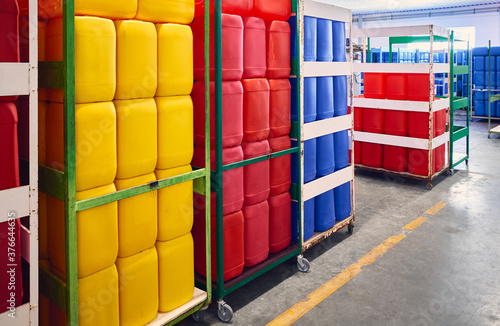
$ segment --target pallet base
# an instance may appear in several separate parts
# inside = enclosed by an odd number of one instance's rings
[[[430,182],[438,176],[449,170],[449,166],[445,165],[442,169],[431,176],[424,176],[412,174],[408,172],[397,172],[388,170],[381,168],[377,168],[369,167],[359,164],[358,164],[354,166],[357,169],[381,173],[398,176],[414,179],[418,180],[422,180]]]
[[[335,225],[330,229],[326,231],[322,232],[315,232],[313,236],[303,243],[302,250],[302,252],[304,252],[317,244],[322,241],[326,239],[344,227],[348,225],[354,226],[354,219],[355,221],[354,215],[351,215],[351,216],[342,221],[335,223]]]

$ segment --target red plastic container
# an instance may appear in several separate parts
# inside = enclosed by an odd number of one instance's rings
[[[243,167],[242,167],[223,172],[223,215],[225,215],[241,210],[244,200],[243,177]],[[228,148],[223,149],[222,156],[222,160],[224,165],[238,162],[243,160],[243,149],[239,146]],[[195,146],[192,164],[193,166],[202,168],[205,167],[205,149],[199,146]],[[198,210],[203,210],[205,205],[205,197],[198,194],[194,194],[194,208]],[[211,212],[214,216],[216,213],[216,196],[215,192],[211,192]],[[215,150],[211,150],[211,162],[212,170],[215,170]]]
[[[385,77],[386,77],[384,73],[363,73],[364,85],[364,98],[370,98],[385,99],[386,95],[386,84]]]
[[[429,137],[429,113],[421,112],[408,112],[408,134],[410,137],[428,139]],[[447,120],[446,110],[442,110],[434,112],[433,123],[433,138],[441,135],[445,132],[446,128],[446,118]]]
[[[222,80],[226,81],[237,80],[241,80],[243,73],[243,22],[241,16],[222,14],[221,20],[222,30]],[[200,17],[192,23],[193,36],[194,66],[194,76],[195,80],[204,80],[205,68],[204,45],[204,19]],[[215,70],[214,63],[215,58],[214,37],[214,33],[211,33],[210,40],[210,79],[214,80],[214,74]],[[211,22],[211,31],[214,31],[214,21],[213,14],[210,18]]]
[[[394,100],[408,100],[408,75],[403,73],[387,73],[385,79],[386,77],[386,98]]]
[[[251,12],[253,8],[253,0],[223,0],[221,4],[221,9],[222,13],[237,15],[242,16],[250,16]],[[205,0],[195,0],[195,17],[203,16],[205,12]],[[214,14],[214,4],[212,0],[210,2],[210,14]]]
[[[429,174],[428,166],[429,162],[429,151],[425,150],[415,149],[408,148],[408,172],[417,175],[428,176]],[[433,158],[432,175],[436,172],[436,149],[434,149],[432,154]]]
[[[385,110],[381,109],[364,108],[363,111],[363,124],[362,124],[364,132],[377,133],[384,133],[384,128]]]
[[[408,100],[413,101],[424,101],[429,102],[430,98],[430,74],[408,74],[408,80],[407,84],[408,90]],[[432,86],[432,90],[435,88]]]
[[[363,131],[363,110],[365,109],[356,107],[354,109],[354,117],[353,115],[354,121],[354,130],[357,131]],[[349,111],[348,113],[350,113]]]
[[[433,126],[434,124],[434,137],[440,136],[440,135],[444,134],[446,130],[447,114],[446,110],[443,109],[435,112],[434,115]]]
[[[288,191],[275,196],[270,196],[268,200],[269,208],[269,249],[271,253],[276,253],[288,247],[290,243],[291,239],[291,197]]]
[[[290,37],[291,33],[290,26],[286,21],[279,21],[275,20],[266,24],[267,28],[267,72],[266,77],[270,79],[289,78],[291,73],[290,56]]]
[[[381,168],[383,164],[383,145],[379,144],[364,142],[361,148],[361,164],[365,166],[376,168]]]
[[[227,281],[239,275],[243,272],[244,264],[244,218],[241,210],[223,217],[224,231],[223,235],[224,255],[224,281]],[[206,238],[205,227],[205,210],[200,211],[196,210],[194,212],[193,236],[194,242],[194,260],[195,272],[206,278],[206,249],[205,242]],[[216,282],[217,272],[216,235],[216,216],[211,216],[211,268],[212,280]]]
[[[16,0],[0,0],[0,62],[6,63],[7,62],[19,62],[20,58],[19,51],[19,8]],[[17,99],[17,96],[0,96],[0,101],[13,101]]]
[[[267,79],[261,78],[259,79],[250,79],[242,80],[243,92],[243,129],[244,133],[243,140],[245,142],[255,142],[255,141],[267,139],[269,135],[269,115],[270,93],[269,83],[268,83]]]
[[[256,17],[243,17],[244,30],[243,51],[243,62],[244,68],[243,77],[244,79],[253,78],[261,78],[265,77],[267,68],[266,63],[266,25],[264,20]]]
[[[251,267],[267,259],[269,252],[269,208],[268,201],[266,200],[257,204],[243,207],[243,213],[245,222],[244,227],[244,241],[245,263],[245,267]]]
[[[284,192],[288,192],[291,184],[291,154],[270,159],[270,195],[276,195],[280,194]],[[291,148],[291,141],[288,135],[276,138],[270,138],[269,141],[271,152],[277,152],[285,150]]]
[[[253,205],[268,199],[270,191],[270,160],[265,160],[260,162],[244,166],[244,205]],[[270,147],[267,140],[258,141],[249,143],[243,143],[242,146],[245,160],[268,154],[270,153]]]
[[[269,79],[270,93],[270,107],[269,112],[270,116],[269,118],[270,128],[269,137],[278,137],[288,135],[291,129],[291,85],[289,79]]]
[[[408,114],[406,111],[390,110],[386,110],[385,115],[384,130],[385,134],[401,136],[408,136]]]
[[[253,16],[259,17],[265,20],[277,20],[286,21],[290,18],[291,14],[291,0],[254,0]]]
[[[243,89],[240,81],[231,81],[229,82],[222,82],[222,123],[223,127],[222,144],[223,148],[235,146],[239,146],[243,139]],[[201,81],[196,81],[193,86],[192,96],[194,111],[194,142],[196,145],[205,146],[205,84]],[[210,100],[211,148],[215,148],[216,141],[215,136],[215,82],[210,82]]]
[[[397,146],[384,145],[383,154],[383,168],[387,170],[399,172],[406,172],[408,169],[408,148],[401,147]]]
[[[445,144],[443,144],[435,149],[434,152],[434,160],[433,158],[434,171],[439,171],[444,167],[445,163],[446,149]]]
[[[363,143],[358,141],[355,141],[354,144],[354,164],[362,164],[362,149]]]
[[[0,189],[6,189],[19,186],[19,163],[18,140],[18,116],[15,104],[11,102],[0,102],[0,184]]]

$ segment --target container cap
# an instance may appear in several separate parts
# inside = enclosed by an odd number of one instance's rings
[[[18,117],[16,107],[14,103],[12,102],[0,102],[0,125],[7,125],[14,124],[18,122]]]

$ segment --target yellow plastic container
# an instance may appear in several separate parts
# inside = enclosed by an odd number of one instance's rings
[[[194,79],[193,72],[193,34],[190,26],[175,24],[157,24],[156,26],[158,37],[158,87],[155,96],[160,97],[182,95],[187,95],[191,94]]]
[[[193,105],[190,95],[185,96],[163,97],[155,98],[158,109],[158,156],[157,169],[168,169],[185,165],[190,164],[193,156],[194,147],[193,144]]]
[[[194,258],[193,239],[191,233],[170,241],[163,242],[157,241],[156,248],[158,253],[159,271],[159,312],[165,312],[170,311],[190,301],[193,296],[194,290]]]
[[[193,22],[195,6],[194,0],[138,0],[138,9],[136,19],[147,21],[162,23],[164,22],[168,22],[184,24],[188,24]]]
[[[119,244],[118,257],[129,257],[154,246],[156,241],[158,221],[157,216],[157,191],[147,193],[118,201],[118,234]],[[129,179],[115,179],[115,185],[118,191],[121,190],[134,187],[156,181],[155,173],[153,173]]]
[[[109,18],[87,17],[75,17],[75,103],[105,102],[113,100],[116,88],[116,33],[114,24]],[[62,34],[62,18],[58,18],[50,21],[47,30],[46,60],[50,61],[60,61],[63,59]],[[49,95],[50,102],[63,102],[63,94],[62,90],[50,90]]]
[[[147,98],[154,97],[157,86],[157,60],[158,53],[157,46],[157,34],[156,29],[153,23],[129,20],[120,20],[115,22],[117,38],[116,45],[117,56],[116,67],[117,74],[115,99],[126,100],[124,99]]]
[[[79,326],[116,326],[120,325],[119,314],[119,289],[121,285],[119,284],[117,268],[114,264],[112,266],[86,277],[78,280],[79,322]],[[51,326],[66,325],[66,314],[54,304],[50,305],[50,322]],[[53,273],[65,280],[65,277],[59,271],[52,269]]]
[[[120,325],[125,326],[145,325],[154,319],[157,315],[159,303],[158,286],[158,258],[156,248],[154,247],[126,258],[118,258],[116,263],[120,285],[119,297],[120,309]]]
[[[78,277],[83,278],[102,270],[114,264],[116,260],[118,252],[118,230],[117,203],[114,202],[77,213],[77,235],[78,257]],[[65,232],[64,203],[52,197],[48,196],[48,227],[49,255],[51,264],[58,270],[64,274],[66,270],[65,260]],[[92,198],[115,192],[116,189],[113,183],[109,185],[76,193],[76,200],[78,201]]]
[[[124,100],[114,101],[116,107],[117,119],[117,142],[118,164],[116,178],[121,179],[127,179],[143,175],[154,172],[157,162],[157,111],[154,99],[148,99]]]
[[[75,15],[86,15],[104,17],[114,19],[129,19],[135,17],[137,10],[137,0],[110,0],[106,1],[92,0],[75,0]],[[50,19],[62,17],[62,0],[39,0],[38,5],[39,17],[46,19]]]
[[[193,180],[163,188],[158,191],[158,232],[157,241],[168,241],[183,236],[191,231],[193,224]],[[165,170],[156,170],[155,173],[158,180],[164,179],[192,171],[191,165]]]

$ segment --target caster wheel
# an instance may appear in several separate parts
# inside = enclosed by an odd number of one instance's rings
[[[229,323],[231,320],[233,316],[233,311],[231,307],[227,304],[225,303],[219,304],[219,305],[217,313],[218,317],[221,321],[225,323]]]
[[[434,186],[430,183],[429,182],[426,186],[427,191],[428,190],[431,190],[433,187]]]
[[[491,135],[489,133],[488,135],[488,139],[491,139]]]
[[[303,273],[307,273],[308,272],[310,268],[310,264],[308,260],[307,259],[303,257],[299,257],[297,263],[297,267],[299,271]]]
[[[465,162],[468,167],[469,164],[469,160],[467,158]]]
[[[203,322],[205,315],[205,311],[199,311],[195,312],[192,316],[193,320],[198,323]]]
[[[348,233],[352,235],[354,230],[354,226],[353,224],[349,224],[348,227]]]

